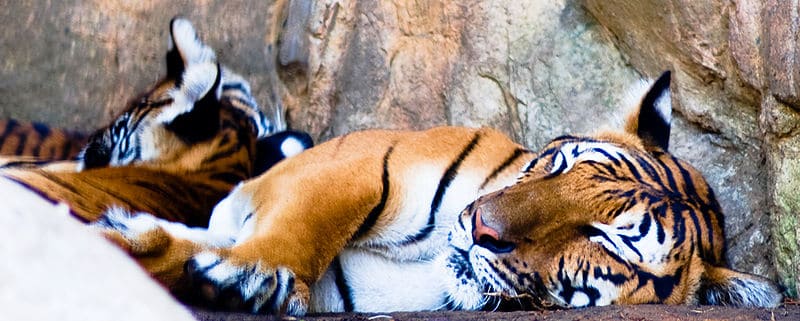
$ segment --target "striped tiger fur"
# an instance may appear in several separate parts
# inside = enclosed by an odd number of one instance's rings
[[[88,135],[73,131],[49,127],[44,124],[35,122],[23,122],[12,119],[0,120],[0,155],[11,156],[22,156],[34,158],[42,161],[63,160],[74,159],[78,154],[87,141]]]
[[[354,133],[325,142],[236,187],[214,210],[208,229],[186,228],[143,214],[131,217],[124,211],[109,213],[107,235],[139,258],[158,262],[154,276],[171,288],[170,279],[161,277],[165,270],[185,274],[201,302],[217,307],[300,315],[306,312],[431,310],[492,308],[499,298],[525,302],[528,308],[551,306],[567,308],[614,304],[664,303],[669,304],[725,304],[741,306],[776,306],[782,298],[778,286],[764,278],[727,269],[724,258],[725,244],[722,212],[700,172],[666,152],[670,128],[669,73],[664,74],[643,97],[624,130],[604,132],[594,136],[565,136],[554,140],[540,152],[532,153],[495,130],[445,127],[418,132],[372,130]]]
[[[7,168],[0,172],[2,178],[16,182],[36,192],[44,199],[67,204],[72,215],[85,222],[94,222],[107,210],[114,208],[155,213],[160,217],[192,226],[207,226],[211,210],[237,183],[254,175],[268,165],[262,159],[272,162],[284,156],[285,146],[297,145],[293,152],[304,149],[310,140],[307,135],[297,132],[285,132],[280,135],[270,135],[276,130],[260,111],[245,80],[231,71],[220,66],[212,49],[201,42],[190,22],[177,17],[170,23],[170,48],[167,53],[167,75],[150,90],[132,102],[125,111],[108,126],[92,134],[72,170],[51,171],[39,168]]]
[[[71,168],[75,161],[88,139],[88,135],[79,132],[50,127],[42,123],[17,121],[13,119],[2,119],[0,123],[0,168],[27,166],[50,166],[54,168],[65,165],[67,169]]]

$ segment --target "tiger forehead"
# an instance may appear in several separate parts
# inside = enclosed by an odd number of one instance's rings
[[[632,158],[630,149],[612,142],[602,141],[587,139],[581,140],[566,140],[557,145],[547,149],[540,155],[540,158],[550,158],[549,166],[551,175],[563,174],[568,172],[573,169],[576,164],[581,162],[610,163],[617,165],[623,160]]]

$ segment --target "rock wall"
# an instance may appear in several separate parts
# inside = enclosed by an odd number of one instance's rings
[[[192,1],[188,0],[106,1],[23,1],[1,0],[0,21],[4,22],[0,34],[0,47],[2,51],[0,70],[0,117],[12,117],[24,120],[43,121],[71,129],[89,131],[108,121],[139,93],[158,80],[165,72],[164,56],[167,50],[169,20],[176,15],[184,15],[194,21],[201,33],[216,50],[219,57],[228,65],[245,76],[254,88],[266,88],[270,86],[270,78],[265,72],[269,67],[265,58],[265,40],[270,30],[269,20],[271,3],[264,1]],[[258,91],[259,102],[268,108],[270,99],[268,90]]]
[[[621,118],[624,93],[641,77],[655,77],[664,69],[674,70],[673,103],[677,112],[671,145],[674,153],[695,165],[708,177],[726,213],[730,263],[736,268],[778,278],[791,289],[796,289],[800,263],[797,214],[800,209],[800,141],[798,116],[800,93],[797,39],[798,9],[797,0],[676,0],[420,1],[390,1],[302,0],[270,2],[208,0],[200,2],[159,0],[107,2],[64,1],[43,3],[0,0],[5,9],[0,15],[6,26],[0,33],[4,54],[0,72],[0,116],[44,121],[86,131],[121,108],[124,103],[161,73],[169,19],[178,12],[192,19],[206,41],[216,48],[221,61],[249,78],[262,105],[269,110],[282,101],[291,127],[307,130],[321,140],[362,128],[423,128],[443,124],[498,127],[534,150],[556,135],[591,131]]]

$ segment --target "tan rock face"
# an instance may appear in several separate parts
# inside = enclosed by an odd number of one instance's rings
[[[673,103],[677,111],[671,144],[674,153],[698,167],[708,177],[726,213],[730,263],[736,268],[770,276],[778,275],[792,289],[800,273],[797,214],[800,207],[798,161],[800,117],[798,113],[797,0],[686,0],[422,1],[290,1],[282,15],[275,15],[273,2],[208,0],[203,2],[150,0],[137,2],[87,3],[80,1],[36,3],[6,1],[0,16],[8,24],[0,32],[4,53],[0,74],[0,116],[37,120],[88,130],[97,126],[98,119],[109,119],[131,96],[161,73],[169,18],[180,12],[194,21],[204,39],[217,49],[221,61],[247,76],[263,108],[268,109],[281,99],[292,127],[306,130],[321,140],[362,128],[423,128],[444,124],[498,127],[534,150],[558,134],[592,132],[602,124],[618,121],[622,112],[621,99],[640,75],[656,76],[664,69],[674,70]],[[287,17],[278,42],[271,40],[273,17]]]

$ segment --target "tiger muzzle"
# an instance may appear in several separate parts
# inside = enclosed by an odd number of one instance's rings
[[[512,242],[502,240],[498,231],[485,223],[482,217],[482,211],[480,204],[476,204],[472,208],[473,231],[472,229],[473,243],[476,245],[487,249],[494,253],[500,254],[504,253],[508,253],[514,250],[517,246]]]

